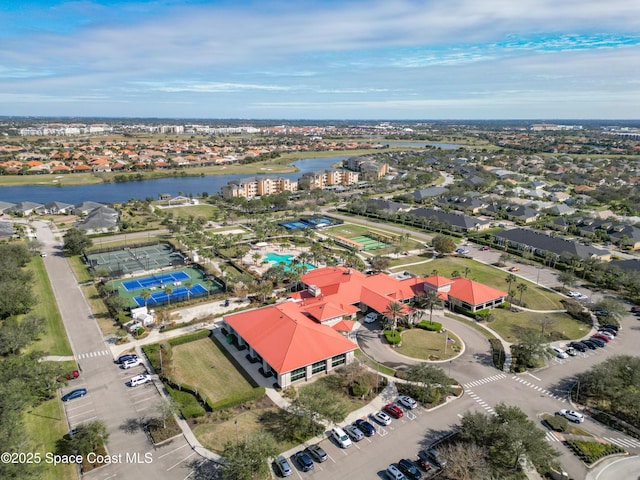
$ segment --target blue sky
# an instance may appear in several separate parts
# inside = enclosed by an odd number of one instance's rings
[[[0,0],[0,115],[147,117],[311,119],[635,119],[640,118],[640,2],[626,0],[335,0],[117,1]]]

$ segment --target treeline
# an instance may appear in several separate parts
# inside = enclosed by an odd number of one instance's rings
[[[42,352],[22,354],[22,350],[44,332],[44,320],[28,315],[30,308],[37,302],[32,290],[32,276],[25,268],[33,254],[22,244],[0,244],[0,286],[2,293],[0,297],[0,361],[2,365],[0,372],[0,451],[14,453],[34,451],[26,435],[23,420],[24,412],[53,397],[59,385],[58,378],[62,373],[60,365],[51,362],[41,362]],[[30,479],[39,477],[41,466],[24,462],[9,463],[1,462],[0,467],[0,478]]]

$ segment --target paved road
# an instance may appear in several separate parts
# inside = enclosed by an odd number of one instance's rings
[[[213,468],[201,460],[182,436],[155,450],[140,426],[142,418],[153,416],[160,397],[154,383],[132,388],[126,386],[125,382],[134,375],[143,371],[143,366],[128,370],[122,370],[115,365],[108,346],[105,342],[83,294],[79,287],[67,261],[61,253],[61,238],[56,238],[46,222],[36,221],[34,225],[39,239],[43,244],[43,250],[48,254],[44,261],[65,327],[82,375],[63,389],[62,394],[75,388],[84,387],[88,390],[87,396],[64,403],[65,412],[70,428],[91,420],[100,419],[104,421],[110,434],[108,445],[109,454],[115,456],[119,461],[86,474],[84,478],[97,479],[137,479],[142,478],[183,479],[193,472],[193,468],[202,469]]]

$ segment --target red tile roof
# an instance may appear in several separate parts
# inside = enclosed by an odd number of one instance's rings
[[[280,373],[285,373],[321,360],[352,351],[358,347],[327,325],[319,324],[305,316],[295,302],[284,302],[279,304],[237,314],[226,316],[225,321],[232,328],[275,370]]]
[[[460,277],[452,279],[452,283],[450,291],[448,292],[450,296],[472,305],[478,305],[498,299],[502,297],[506,297],[507,293],[469,279]]]

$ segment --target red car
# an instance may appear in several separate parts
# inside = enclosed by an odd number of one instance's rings
[[[611,339],[605,335],[598,333],[593,335],[592,334],[592,338],[598,338],[606,342],[607,343],[609,343]]]
[[[72,371],[67,373],[61,376],[61,379],[66,380],[72,380],[77,378],[81,375],[80,374],[78,370],[74,370]]]
[[[388,404],[383,407],[383,410],[391,416],[397,419],[403,417],[404,413],[399,407],[393,404]]]
[[[484,246],[480,249],[483,251],[487,251],[491,248],[488,246]]]

